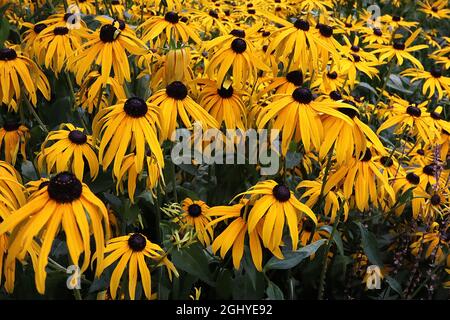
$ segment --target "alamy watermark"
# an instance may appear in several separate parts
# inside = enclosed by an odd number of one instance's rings
[[[178,129],[173,132],[171,140],[175,142],[171,152],[171,157],[172,161],[175,165],[186,164],[257,164],[261,165],[260,175],[273,175],[278,172],[280,165],[280,134],[279,130],[268,130],[264,129],[258,130],[251,129],[244,131],[238,129],[234,130],[227,129],[225,133],[217,129],[208,129],[204,131],[202,125],[198,122],[193,125],[193,130],[183,129]]]

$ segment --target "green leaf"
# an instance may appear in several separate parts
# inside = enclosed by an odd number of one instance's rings
[[[309,257],[317,251],[319,247],[323,245],[326,241],[326,239],[321,239],[304,247],[298,250],[294,251],[283,252],[285,259],[280,260],[275,257],[273,257],[268,261],[264,267],[264,270],[279,269],[290,269],[294,267],[300,263],[300,262]]]
[[[374,264],[375,264],[381,268],[383,265],[378,248],[378,244],[375,235],[371,232],[366,229],[360,222],[355,222],[359,228],[361,233],[361,237],[362,245],[364,252],[367,256],[370,262]]]
[[[210,272],[208,266],[208,260],[201,246],[196,244],[181,250],[176,250],[172,252],[172,261],[176,267],[190,274],[195,276],[211,286],[215,286]]]
[[[3,48],[4,44],[4,42],[8,39],[10,31],[10,25],[6,17],[2,17],[4,18],[0,19],[0,48]]]
[[[376,95],[378,94],[377,92],[372,86],[365,82],[361,82],[357,85],[364,88],[372,92]]]
[[[284,295],[282,291],[276,284],[271,281],[269,281],[268,286],[266,290],[266,293],[269,300],[284,300]]]
[[[389,276],[386,276],[386,281],[390,287],[402,297],[403,295],[403,291],[401,285],[393,278]]]
[[[136,204],[132,205],[130,205],[130,203],[127,199],[126,204],[124,204],[123,217],[125,221],[128,225],[133,224],[136,220],[140,212],[139,208]]]
[[[232,294],[233,288],[233,282],[232,275],[231,271],[226,269],[222,269],[219,274],[217,278],[217,284],[215,293],[216,293],[218,299],[230,299]]]

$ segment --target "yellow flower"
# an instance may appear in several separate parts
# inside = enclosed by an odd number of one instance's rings
[[[209,246],[213,240],[214,234],[213,228],[207,224],[212,220],[207,214],[209,207],[203,201],[187,198],[182,201],[182,214],[175,218],[174,221],[180,225],[182,231],[190,228],[194,229],[197,235],[198,240],[205,246]]]
[[[0,151],[4,141],[5,158],[6,162],[10,163],[14,165],[16,163],[17,157],[19,151],[23,158],[26,160],[26,144],[30,137],[29,131],[27,127],[14,120],[7,120],[0,129]]]
[[[38,168],[40,172],[47,172],[47,174],[69,171],[73,172],[78,179],[82,181],[83,179],[86,159],[88,164],[91,178],[95,179],[98,174],[99,169],[99,165],[97,157],[93,149],[93,141],[91,136],[83,132],[83,128],[78,128],[69,123],[60,125],[60,130],[50,132],[41,147],[41,151],[37,157]],[[50,142],[54,142],[53,144],[49,146]]]
[[[18,111],[18,107],[17,103],[20,98],[23,91],[30,100],[33,105],[37,105],[37,93],[38,91],[42,93],[45,99],[50,100],[50,85],[45,75],[33,61],[14,49],[9,48],[0,49],[0,81],[1,85],[0,94],[0,102],[17,112]]]
[[[291,238],[293,251],[297,249],[299,237],[298,234],[298,220],[301,213],[306,214],[314,223],[318,223],[315,215],[309,207],[299,201],[289,189],[284,184],[279,184],[272,180],[267,180],[258,183],[247,191],[240,195],[250,195],[250,201],[255,201],[248,216],[248,232],[250,233],[254,231],[260,221],[265,220],[262,222],[262,239],[264,246],[273,252],[281,245],[284,226],[287,224]]]
[[[155,156],[160,169],[164,168],[164,161],[162,151],[157,136],[157,129],[160,125],[157,116],[157,112],[154,106],[137,97],[133,97],[126,100],[122,100],[117,104],[99,111],[96,115],[93,122],[93,140],[100,138],[99,155],[99,160],[105,171],[114,159],[113,172],[117,178],[120,174],[120,169],[127,150],[136,152],[135,163],[136,173],[140,173],[143,169],[146,147],[150,150],[151,154]]]
[[[178,273],[174,266],[167,257],[167,255],[160,246],[149,241],[145,236],[140,233],[134,233],[109,240],[104,252],[108,254],[104,260],[98,262],[100,273],[103,273],[105,269],[115,262],[118,261],[111,276],[110,283],[110,291],[112,299],[116,299],[118,287],[126,267],[128,266],[128,286],[130,299],[134,300],[135,298],[137,281],[139,272],[144,293],[147,299],[151,299],[152,295],[151,288],[151,273],[146,261],[150,260],[157,267],[161,265],[166,266],[170,279],[172,279],[172,273],[178,277]]]
[[[33,244],[33,238],[39,236],[42,240],[42,246],[39,250],[37,266],[35,270],[35,280],[37,291],[43,295],[45,291],[46,267],[51,247],[60,227],[64,229],[70,258],[73,264],[78,265],[80,256],[84,252],[84,259],[81,269],[83,273],[88,268],[91,254],[90,236],[93,232],[97,253],[98,264],[101,265],[103,260],[104,243],[106,230],[106,237],[109,237],[108,213],[104,204],[80,181],[72,173],[62,172],[51,178],[49,183],[37,192],[30,201],[13,212],[0,225],[0,235],[12,231],[15,235],[14,240],[9,248],[9,256],[22,260]],[[96,275],[100,276],[100,269],[97,265]],[[101,226],[104,221],[105,227]]]

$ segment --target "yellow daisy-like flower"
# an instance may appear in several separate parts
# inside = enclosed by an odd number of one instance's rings
[[[91,136],[83,132],[83,128],[78,128],[69,123],[60,125],[60,130],[50,132],[41,147],[41,151],[37,157],[38,168],[40,172],[45,172],[48,174],[69,171],[73,172],[78,179],[82,181],[83,179],[86,159],[88,164],[91,178],[95,179],[98,174],[99,168],[98,160],[96,154],[93,149],[93,141]],[[55,142],[51,145],[48,145],[52,142]]]
[[[35,281],[38,293],[44,294],[45,290],[46,268],[51,247],[60,227],[64,228],[69,254],[73,264],[78,265],[80,256],[84,252],[83,264],[81,268],[82,273],[88,268],[91,254],[90,236],[93,232],[97,254],[98,264],[102,265],[105,236],[104,229],[109,237],[108,214],[105,205],[90,191],[88,187],[76,178],[72,173],[62,172],[51,178],[49,184],[38,190],[31,200],[7,217],[0,225],[0,235],[9,232],[15,233],[14,240],[9,248],[9,254],[22,260],[32,244],[34,237],[39,236],[42,240],[42,246],[39,251],[37,267],[35,271]],[[96,275],[100,276],[100,269],[97,265]],[[102,220],[106,226],[102,228]]]
[[[350,159],[355,155],[362,157],[366,150],[369,140],[379,152],[384,153],[384,147],[377,135],[373,132],[371,128],[359,119],[359,115],[355,105],[351,100],[343,100],[349,107],[339,107],[337,110],[346,115],[352,120],[353,124],[351,125],[343,119],[331,116],[324,116],[322,121],[324,130],[324,138],[319,150],[319,158],[324,159],[334,144],[334,148],[336,155],[336,159],[338,163],[344,163],[345,161]],[[332,96],[335,98],[341,98],[337,93]]]
[[[113,22],[112,24],[106,24],[94,33],[86,35],[88,41],[82,45],[78,51],[69,60],[68,64],[69,68],[75,72],[77,83],[81,84],[83,80],[90,71],[91,67],[95,65],[100,66],[103,81],[106,85],[111,74],[111,70],[114,70],[114,75],[121,84],[125,81],[131,81],[130,68],[127,53],[138,55],[144,55],[146,52],[146,45],[133,34],[128,32],[122,32],[121,27],[125,28],[125,24],[117,24]]]
[[[137,97],[133,97],[126,100],[121,100],[119,104],[100,110],[96,115],[93,122],[93,137],[95,142],[100,137],[99,156],[99,160],[105,171],[114,159],[113,172],[117,178],[120,174],[120,169],[127,150],[131,152],[135,151],[136,155],[134,163],[138,174],[143,170],[144,160],[146,153],[146,148],[150,150],[151,154],[155,156],[160,169],[164,168],[164,163],[163,154],[157,136],[157,130],[160,126],[156,108],[152,105]]]
[[[18,108],[17,102],[20,98],[23,90],[34,106],[37,102],[37,93],[38,91],[42,93],[45,99],[50,100],[50,85],[45,75],[33,61],[14,49],[9,48],[0,49],[0,80],[1,84],[0,93],[0,102],[17,112]]]
[[[207,67],[206,72],[210,79],[215,79],[219,85],[223,84],[227,74],[230,70],[233,82],[237,88],[243,87],[246,83],[256,79],[258,70],[267,71],[271,70],[260,58],[256,49],[251,42],[246,36],[246,31],[237,29],[230,32],[230,35],[218,37],[205,44],[205,48],[209,50],[214,47],[221,45],[212,56]]]
[[[178,125],[178,120],[179,118],[186,128],[192,128],[194,122],[200,122],[202,126],[205,130],[209,128],[219,128],[219,125],[215,119],[201,106],[194,101],[188,94],[188,89],[181,81],[174,81],[165,88],[158,91],[147,100],[158,107],[158,111],[161,127],[161,132],[160,139],[163,141],[167,139],[171,139]]]
[[[78,49],[81,45],[81,37],[76,29],[72,30],[64,26],[53,26],[45,29],[39,33],[36,40],[39,47],[37,54],[38,60],[42,57],[45,67],[51,69],[57,77],[60,72],[64,71],[65,65],[68,57],[72,56]]]
[[[448,6],[448,1],[446,0],[436,0],[429,2],[431,1],[426,0],[425,2],[418,1],[420,2],[418,3],[420,7],[418,10],[427,14],[429,17],[439,19],[446,19],[450,18],[450,9],[446,7]]]
[[[137,28],[143,30],[142,40],[145,42],[152,42],[155,38],[159,37],[161,43],[168,42],[172,39],[177,42],[180,41],[187,43],[191,39],[198,44],[202,44],[202,41],[193,28],[181,20],[179,14],[174,11],[169,11],[163,16],[155,16],[148,19]]]
[[[107,268],[115,262],[119,261],[115,267],[110,280],[110,291],[112,299],[116,299],[118,287],[126,267],[128,266],[128,290],[130,299],[135,300],[136,288],[139,272],[144,293],[147,299],[151,299],[152,295],[151,285],[152,285],[150,268],[146,262],[150,260],[153,264],[155,268],[163,264],[167,269],[170,279],[172,279],[172,273],[178,278],[178,273],[173,263],[169,261],[166,254],[160,246],[151,242],[141,233],[135,233],[115,238],[109,240],[104,252],[108,254],[102,262],[98,262],[99,269],[101,274]]]
[[[173,220],[180,225],[182,230],[187,228],[191,228],[195,230],[198,239],[204,246],[209,246],[213,240],[214,234],[213,228],[208,224],[211,222],[211,218],[208,216],[207,212],[209,208],[206,203],[200,200],[193,200],[189,198],[185,198],[182,203],[182,214]]]
[[[338,168],[335,172],[330,175],[324,187],[324,194],[330,192],[334,187],[338,188],[342,187],[343,193],[346,199],[350,199],[353,194],[357,209],[363,211],[368,210],[370,204],[378,206],[382,201],[377,190],[381,189],[387,194],[392,204],[396,201],[395,193],[386,176],[381,173],[383,166],[379,161],[375,161],[370,148],[367,148],[364,156],[360,159],[354,158]]]
[[[40,50],[40,41],[41,41],[38,37],[40,33],[48,27],[45,23],[40,23],[34,24],[28,23],[24,23],[24,27],[28,28],[23,35],[24,50],[29,56],[33,58],[37,61],[39,65],[43,65],[45,62],[45,55]]]
[[[244,248],[247,234],[248,234],[248,242],[253,263],[258,271],[262,271],[262,250],[260,237],[261,229],[257,227],[253,232],[248,233],[247,224],[247,217],[252,208],[246,200],[237,204],[230,206],[219,206],[213,207],[208,210],[208,216],[212,217],[211,225],[216,225],[220,222],[226,220],[232,220],[222,232],[217,236],[212,245],[212,249],[215,254],[220,250],[220,256],[224,259],[228,251],[232,248],[232,253],[233,265],[236,270],[239,270],[244,252]],[[277,256],[282,256],[281,253]]]
[[[395,98],[393,105],[395,115],[390,117],[378,128],[377,133],[378,134],[382,131],[394,126],[397,133],[408,132],[413,136],[417,136],[422,139],[428,144],[432,143],[439,135],[439,131],[434,127],[430,114],[426,110],[425,106],[429,103],[426,101],[418,105],[410,105],[409,102],[400,98]]]
[[[250,199],[254,204],[248,216],[248,232],[252,233],[261,221],[262,232],[261,236],[264,246],[273,252],[277,250],[281,245],[284,226],[287,224],[291,238],[293,251],[297,249],[299,239],[298,224],[298,220],[301,214],[305,214],[317,224],[317,219],[315,215],[309,207],[299,201],[288,187],[271,180],[267,180],[258,183],[247,191],[239,195],[250,195]]]
[[[421,62],[411,54],[412,52],[427,48],[428,48],[428,45],[419,45],[411,46],[413,42],[421,32],[420,28],[411,34],[411,35],[405,42],[401,39],[394,39],[392,45],[375,44],[371,46],[377,49],[371,52],[374,53],[379,53],[379,59],[381,62],[388,61],[388,62],[395,58],[398,65],[403,65],[404,59],[409,61],[420,70],[423,70],[423,66]]]
[[[242,99],[243,92],[234,88],[231,84],[227,87],[217,85],[216,81],[204,80],[198,83],[206,85],[202,88],[199,100],[200,100],[199,104],[205,108],[211,116],[215,118],[220,125],[224,124],[226,129],[239,129],[245,132],[246,116],[246,108]]]
[[[436,91],[438,94],[438,98],[441,99],[445,96],[444,95],[448,96],[450,91],[450,77],[443,76],[443,71],[441,67],[437,66],[434,66],[428,71],[412,68],[402,71],[401,75],[409,77],[412,77],[411,83],[420,80],[424,80],[422,87],[422,93],[426,96],[428,91],[428,98],[433,97]]]
[[[347,104],[337,101],[322,99],[315,99],[310,89],[301,87],[298,87],[290,94],[279,95],[280,98],[271,103],[266,107],[262,108],[257,120],[257,125],[259,129],[264,128],[269,121],[274,120],[272,127],[274,129],[280,130],[282,134],[282,154],[285,155],[292,139],[297,142],[302,141],[306,152],[312,151],[312,148],[319,151],[323,138],[324,133],[320,114],[326,114],[346,121],[351,127],[353,124],[351,118],[336,109],[340,107],[345,108],[353,108]]]
[[[6,162],[10,163],[14,165],[16,162],[19,151],[23,158],[26,160],[26,150],[25,150],[27,142],[30,138],[29,129],[25,126],[14,120],[7,120],[0,129],[0,150],[2,149],[2,145],[4,145],[4,149],[5,157]]]

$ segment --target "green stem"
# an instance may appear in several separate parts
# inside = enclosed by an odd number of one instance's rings
[[[172,173],[171,171],[172,177],[172,181],[174,197],[175,202],[178,203],[178,197],[176,187],[176,174],[175,165],[172,161],[171,166]]]
[[[34,109],[34,108],[28,100],[27,98],[22,99],[24,100],[30,112],[38,123],[40,127],[47,135],[49,132],[45,125],[42,121],[37,113]]]
[[[328,179],[330,168],[331,170],[332,157],[334,150],[334,142],[328,153],[327,158],[327,164],[325,170],[324,177],[323,177],[321,189],[317,204],[318,202],[319,206],[321,202],[322,201],[325,188]]]
[[[332,231],[330,236],[327,242],[327,246],[324,255],[324,260],[320,276],[319,283],[318,296],[318,300],[323,300],[323,296],[325,287],[325,279],[327,271],[328,263],[328,254],[330,250],[333,240],[334,235],[337,229],[338,224],[339,224],[343,209],[342,206],[338,212],[335,222],[334,222]]]
[[[383,85],[380,92],[376,102],[373,106],[377,107],[383,96],[383,94],[385,90],[391,74],[395,58],[389,62],[387,74],[386,74]]]

